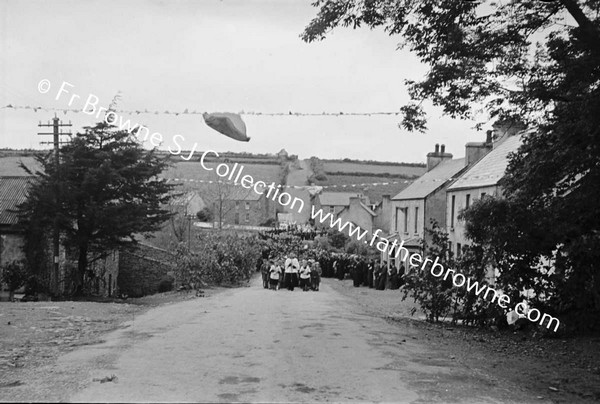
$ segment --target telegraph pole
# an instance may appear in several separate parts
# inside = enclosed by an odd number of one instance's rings
[[[71,132],[63,133],[61,127],[71,127],[72,123],[67,124],[63,124],[55,114],[52,125],[51,123],[45,124],[39,123],[37,127],[53,127],[53,133],[38,133],[38,135],[53,135],[53,142],[40,142],[43,144],[53,144],[54,150],[54,160],[56,173],[55,178],[55,204],[57,211],[54,218],[53,241],[53,275],[54,291],[59,292],[59,265],[60,235],[58,219],[59,191],[59,184],[58,180],[59,170],[59,160],[60,140],[60,135],[70,134]]]

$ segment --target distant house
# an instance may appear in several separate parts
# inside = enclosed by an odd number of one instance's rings
[[[172,211],[176,212],[185,216],[191,216],[195,217],[197,213],[203,209],[207,206],[203,199],[197,191],[189,191],[185,193],[177,196],[172,199],[169,204]]]
[[[276,202],[266,197],[266,193],[259,194],[251,190],[236,186],[228,194],[224,201],[224,214],[222,219],[224,224],[259,226],[271,219],[275,221],[277,218]],[[218,213],[214,216],[218,219]]]
[[[22,229],[18,226],[18,217],[16,211],[17,207],[26,200],[31,177],[0,177],[0,273],[5,265],[13,261],[19,261],[24,259],[24,253],[22,249],[24,242],[23,233]],[[4,295],[8,296],[6,287],[3,285],[0,289],[0,301]]]
[[[362,230],[367,230],[370,235],[373,229],[373,220],[377,215],[367,204],[367,199],[363,196],[354,196],[349,198],[349,204],[339,211],[337,215],[342,221],[342,223],[346,222],[354,224],[355,226],[359,226]]]
[[[323,192],[315,195],[313,204],[315,205],[315,209],[322,209],[324,213],[331,213],[337,215],[339,212],[350,204],[350,198],[355,197],[364,197],[363,193],[353,192]]]
[[[393,208],[391,199],[391,195],[382,195],[382,200],[378,203],[372,206],[372,208],[376,215],[373,222],[373,229],[381,229],[384,234],[388,234],[391,233],[392,225],[392,220]]]
[[[450,248],[456,255],[460,255],[462,247],[471,243],[465,236],[464,222],[457,218],[462,210],[468,208],[474,201],[487,195],[502,195],[501,180],[504,176],[508,163],[508,155],[518,149],[522,142],[519,134],[509,134],[502,135],[493,145],[493,149],[462,174],[448,187],[446,197],[446,226],[449,236]]]

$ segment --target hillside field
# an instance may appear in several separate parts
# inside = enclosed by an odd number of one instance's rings
[[[337,185],[337,187],[326,187],[323,191],[330,192],[355,192],[362,191],[369,199],[371,203],[379,203],[382,199],[383,195],[389,195],[393,197],[409,185],[413,180],[408,180],[393,178],[384,178],[376,176],[361,176],[333,175],[327,174],[327,181],[316,181],[316,185],[324,186],[333,185]],[[347,184],[368,184],[362,185],[343,187],[339,186]],[[374,183],[389,183],[386,185],[371,185]],[[391,182],[399,182],[394,184]]]
[[[200,162],[177,162],[162,174],[162,177],[172,179],[202,180],[204,181],[215,180],[219,178],[214,171],[209,171],[203,168]],[[242,175],[248,174],[252,176],[255,181],[263,181],[268,184],[272,182],[279,184],[281,166],[272,164],[261,164],[241,163],[244,168]],[[190,182],[183,182],[185,189],[201,189],[203,184],[200,182],[188,181]],[[207,162],[205,165],[214,169],[219,164],[215,162]],[[232,160],[227,163],[232,169],[237,160]]]

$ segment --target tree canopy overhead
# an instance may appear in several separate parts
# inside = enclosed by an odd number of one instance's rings
[[[558,0],[554,1],[526,0],[500,2],[482,1],[391,0],[318,0],[312,4],[319,9],[318,15],[309,24],[301,36],[307,42],[324,39],[331,30],[337,27],[383,27],[385,31],[400,38],[400,47],[409,49],[429,68],[423,80],[417,82],[407,81],[409,93],[414,102],[401,108],[404,113],[403,126],[410,130],[425,130],[426,120],[419,103],[427,98],[442,108],[451,117],[472,118],[474,112],[483,107],[493,117],[505,118],[513,116],[537,121],[546,118],[557,102],[583,102],[592,95],[580,85],[571,88],[572,81],[595,83],[598,77],[598,67],[600,59],[600,31],[598,27],[599,1]]]
[[[580,326],[600,326],[600,273],[598,269],[597,253],[600,249],[600,90],[600,0],[537,0],[483,1],[393,0],[319,0],[312,4],[320,10],[301,36],[307,42],[323,39],[335,27],[379,27],[399,39],[400,45],[414,53],[426,67],[422,81],[406,81],[411,103],[400,108],[404,114],[401,126],[409,130],[426,131],[427,118],[420,104],[426,99],[441,107],[450,117],[494,121],[521,121],[531,129],[522,135],[523,145],[510,156],[506,174],[502,181],[504,199],[475,203],[463,217],[467,222],[467,235],[476,243],[491,245],[497,262],[507,264],[501,283],[510,284],[518,291],[535,286],[549,298],[553,312],[580,315]],[[552,258],[556,271],[552,278],[540,281],[534,267],[543,258]]]

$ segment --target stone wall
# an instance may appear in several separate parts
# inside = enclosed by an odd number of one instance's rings
[[[160,282],[169,277],[173,278],[173,273],[175,268],[174,259],[169,251],[143,244],[139,244],[135,251],[130,252],[126,251],[122,251],[119,255],[119,271],[117,283],[119,292],[130,297],[138,297],[156,293],[158,292]]]

